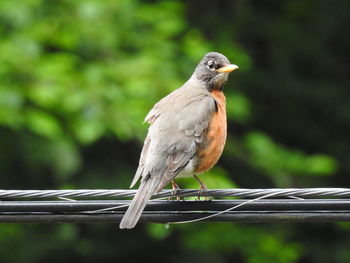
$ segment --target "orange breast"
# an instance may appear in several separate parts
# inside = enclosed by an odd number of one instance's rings
[[[199,148],[197,153],[198,153],[199,160],[197,168],[195,173],[201,173],[206,171],[212,168],[217,162],[221,155],[226,141],[227,131],[226,108],[226,99],[223,92],[214,89],[211,93],[217,103],[218,109],[213,115],[209,124],[207,132],[206,139],[203,143]]]

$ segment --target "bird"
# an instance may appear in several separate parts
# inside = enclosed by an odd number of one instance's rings
[[[200,184],[200,190],[206,189],[205,184],[199,179],[198,175],[211,169],[218,161],[223,151],[227,135],[226,104],[226,99],[223,92],[224,85],[228,79],[228,74],[239,68],[236,64],[231,64],[225,56],[217,52],[209,52],[202,58],[189,79],[183,86],[175,90],[156,103],[145,118],[145,122],[150,124],[139,159],[139,165],[132,181],[130,189],[140,180],[140,185],[131,203],[121,221],[119,227],[123,229],[130,229],[135,227],[147,203],[153,195],[159,192],[170,183],[176,188],[175,177],[188,177],[193,176]]]

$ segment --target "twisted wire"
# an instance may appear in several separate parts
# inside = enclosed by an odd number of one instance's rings
[[[204,190],[201,194],[201,196],[214,197],[230,197],[251,198],[255,198],[267,195],[273,195],[273,197],[282,197],[317,198],[322,198],[326,197],[331,198],[350,197],[350,188],[272,188],[270,189],[212,189]],[[39,199],[62,198],[79,198],[83,199],[96,198],[130,198],[134,196],[137,190],[123,190],[117,189],[113,190],[109,189],[80,189],[78,190],[0,190],[0,198],[4,199],[7,198],[11,199],[24,198]],[[198,195],[198,189],[182,189],[176,191],[176,196],[183,197],[193,197]],[[164,190],[154,196],[154,198],[164,198],[173,196],[173,190]]]

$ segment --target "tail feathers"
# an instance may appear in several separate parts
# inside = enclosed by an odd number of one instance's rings
[[[122,229],[126,228],[129,229],[134,228],[138,221],[147,203],[152,196],[153,192],[152,189],[155,189],[151,186],[153,182],[152,178],[151,180],[147,180],[142,182],[135,196],[125,214],[119,226]]]
[[[139,166],[136,172],[132,182],[130,186],[130,188],[133,188],[141,176],[144,169],[143,165],[139,165]]]

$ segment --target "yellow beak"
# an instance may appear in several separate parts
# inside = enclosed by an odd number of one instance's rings
[[[238,66],[233,64],[228,64],[230,65],[227,65],[216,70],[217,72],[224,73],[228,73],[233,71],[239,68]]]

